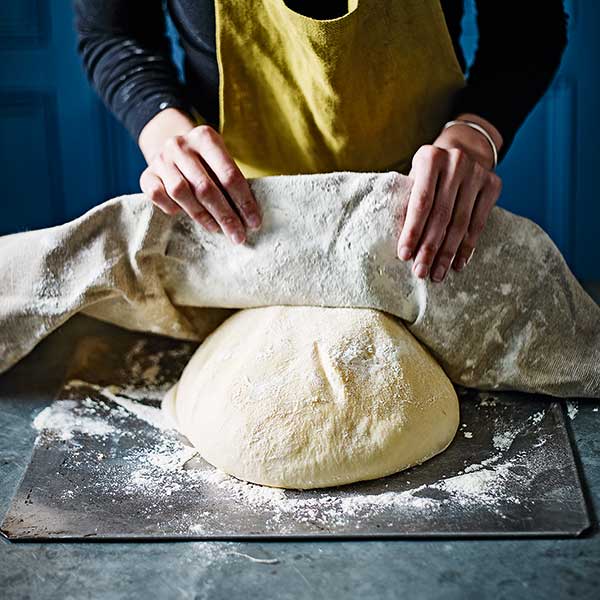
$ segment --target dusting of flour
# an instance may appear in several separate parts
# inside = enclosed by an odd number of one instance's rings
[[[502,404],[497,396],[488,392],[478,392],[478,410],[487,410],[492,434],[488,455],[479,455],[479,460],[468,461],[470,444],[481,444],[483,433],[474,421],[461,424],[456,442],[465,444],[463,469],[448,472],[446,477],[424,483],[419,467],[394,477],[341,488],[305,491],[276,489],[240,481],[219,471],[204,461],[176,430],[168,414],[160,410],[160,401],[174,380],[173,372],[169,375],[167,365],[184,365],[193,350],[192,346],[152,351],[146,340],[139,340],[124,357],[123,384],[106,386],[75,379],[65,385],[58,400],[38,414],[33,423],[39,432],[38,439],[52,435],[69,450],[64,469],[73,468],[74,477],[64,477],[63,501],[72,503],[85,502],[85,492],[121,508],[132,505],[141,519],[156,522],[161,531],[200,536],[221,530],[235,511],[259,520],[264,531],[271,533],[295,533],[299,524],[306,531],[348,531],[369,529],[376,522],[391,527],[448,515],[463,510],[487,510],[505,518],[505,510],[523,501],[509,491],[526,486],[529,479],[547,466],[532,462],[532,456],[515,447],[515,441],[524,429],[541,424],[545,410],[535,413],[517,425],[501,418]],[[357,370],[368,357],[371,368],[381,362],[380,353],[388,350],[360,349],[349,341],[335,358],[342,364]],[[271,350],[267,344],[263,351],[267,356]],[[541,438],[534,448],[547,442]]]
[[[36,417],[33,422],[33,427],[39,430],[45,429],[54,433],[64,440],[72,439],[75,432],[96,436],[103,437],[116,432],[115,428],[104,421],[93,416],[84,414],[77,414],[72,411],[77,404],[75,401],[65,400],[42,410]]]
[[[136,441],[140,433],[135,424],[141,420],[154,432],[151,442],[143,441],[132,444],[125,459],[128,469],[106,469],[94,484],[101,487],[98,491],[118,503],[122,497],[145,498],[143,505],[148,519],[154,518],[157,510],[176,495],[197,494],[210,500],[211,507],[224,502],[266,515],[265,526],[268,531],[285,533],[291,522],[322,528],[359,528],[374,518],[396,522],[400,514],[409,519],[462,507],[484,506],[502,516],[502,507],[520,503],[520,499],[507,493],[507,485],[528,477],[517,469],[525,458],[523,453],[513,454],[509,460],[506,454],[520,430],[496,430],[493,439],[495,453],[478,463],[467,464],[462,470],[444,479],[402,490],[391,489],[389,480],[384,479],[366,488],[345,487],[325,490],[300,491],[271,488],[240,481],[217,470],[202,460],[192,448],[176,433],[161,408],[130,399],[130,392],[116,386],[103,387],[83,381],[71,380],[64,389],[66,393],[78,388],[85,393],[83,400],[62,399],[42,411],[34,421],[34,425],[41,433],[54,435],[66,442],[77,442],[76,436],[88,436],[107,441],[124,436]],[[199,510],[180,516],[179,531],[200,535],[213,531],[215,510]],[[539,423],[545,413],[533,414],[522,427]],[[73,450],[74,456],[85,456],[87,444],[79,443]],[[93,456],[96,463],[110,459],[108,452],[104,451]],[[63,496],[71,499],[78,494],[76,489],[65,489]],[[465,438],[470,441],[472,433],[464,430],[468,426],[463,423]],[[496,402],[493,398],[484,398],[481,404]],[[348,360],[355,359],[349,351]]]

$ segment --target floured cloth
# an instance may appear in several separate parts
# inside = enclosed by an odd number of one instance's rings
[[[0,237],[0,372],[5,371],[77,311],[132,329],[158,333],[182,339],[201,340],[235,309],[277,304],[365,307],[379,309],[401,318],[414,336],[430,350],[454,383],[481,389],[518,390],[567,397],[600,397],[600,309],[578,283],[548,235],[531,221],[494,206],[471,263],[459,274],[451,270],[442,284],[416,278],[411,263],[396,259],[397,213],[410,191],[412,180],[394,171],[379,173],[339,172],[249,179],[251,188],[264,213],[261,231],[249,234],[247,244],[235,247],[224,235],[208,233],[182,213],[173,218],[162,213],[140,194],[119,197],[101,204],[74,221],[52,228]]]

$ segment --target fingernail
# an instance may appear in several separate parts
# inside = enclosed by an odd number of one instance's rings
[[[455,265],[456,270],[459,271],[463,269],[466,263],[465,259],[462,257],[461,257],[457,259]]]
[[[404,246],[400,248],[399,254],[399,258],[404,261],[406,261],[410,259],[412,253],[411,252],[410,248]]]
[[[248,218],[248,222],[249,226],[253,229],[258,229],[260,226],[260,220],[257,215],[250,215]]]
[[[414,271],[417,277],[422,279],[426,277],[428,273],[429,269],[427,265],[423,263],[420,263],[416,266]]]
[[[232,234],[232,240],[233,240],[235,244],[240,244],[245,241],[243,240],[245,239],[243,234],[237,231]]]
[[[440,265],[440,266],[436,267],[432,275],[432,280],[436,282],[441,282],[444,277],[445,272],[445,268],[444,267]]]

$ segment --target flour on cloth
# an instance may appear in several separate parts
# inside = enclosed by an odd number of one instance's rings
[[[135,330],[159,333],[181,339],[201,340],[236,309],[272,305],[350,306],[379,309],[403,319],[410,332],[429,349],[454,383],[486,390],[518,390],[567,397],[600,397],[600,309],[577,281],[549,236],[531,221],[494,206],[471,263],[461,274],[451,271],[441,285],[415,277],[411,263],[396,259],[397,215],[402,201],[410,193],[411,179],[395,171],[380,173],[340,172],[250,179],[251,188],[263,211],[263,227],[240,246],[233,246],[224,235],[210,234],[182,214],[169,218],[140,194],[119,197],[99,205],[74,221],[52,228],[0,237],[0,329],[0,372],[5,371],[78,311]]]

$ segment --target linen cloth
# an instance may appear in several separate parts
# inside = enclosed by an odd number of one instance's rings
[[[126,195],[104,202],[73,221],[54,227],[0,237],[0,373],[8,369],[78,311],[130,329],[200,341],[236,309],[269,305],[310,305],[378,308],[403,320],[410,332],[428,348],[454,383],[484,390],[518,390],[567,397],[600,397],[600,309],[582,288],[548,235],[536,223],[494,206],[470,264],[459,274],[451,270],[442,284],[416,278],[411,263],[397,259],[398,211],[410,192],[412,180],[396,171],[367,173],[345,171],[332,173],[270,176],[248,180],[263,213],[263,226],[244,245],[235,246],[222,234],[210,234],[183,214],[167,217],[141,194]]]

